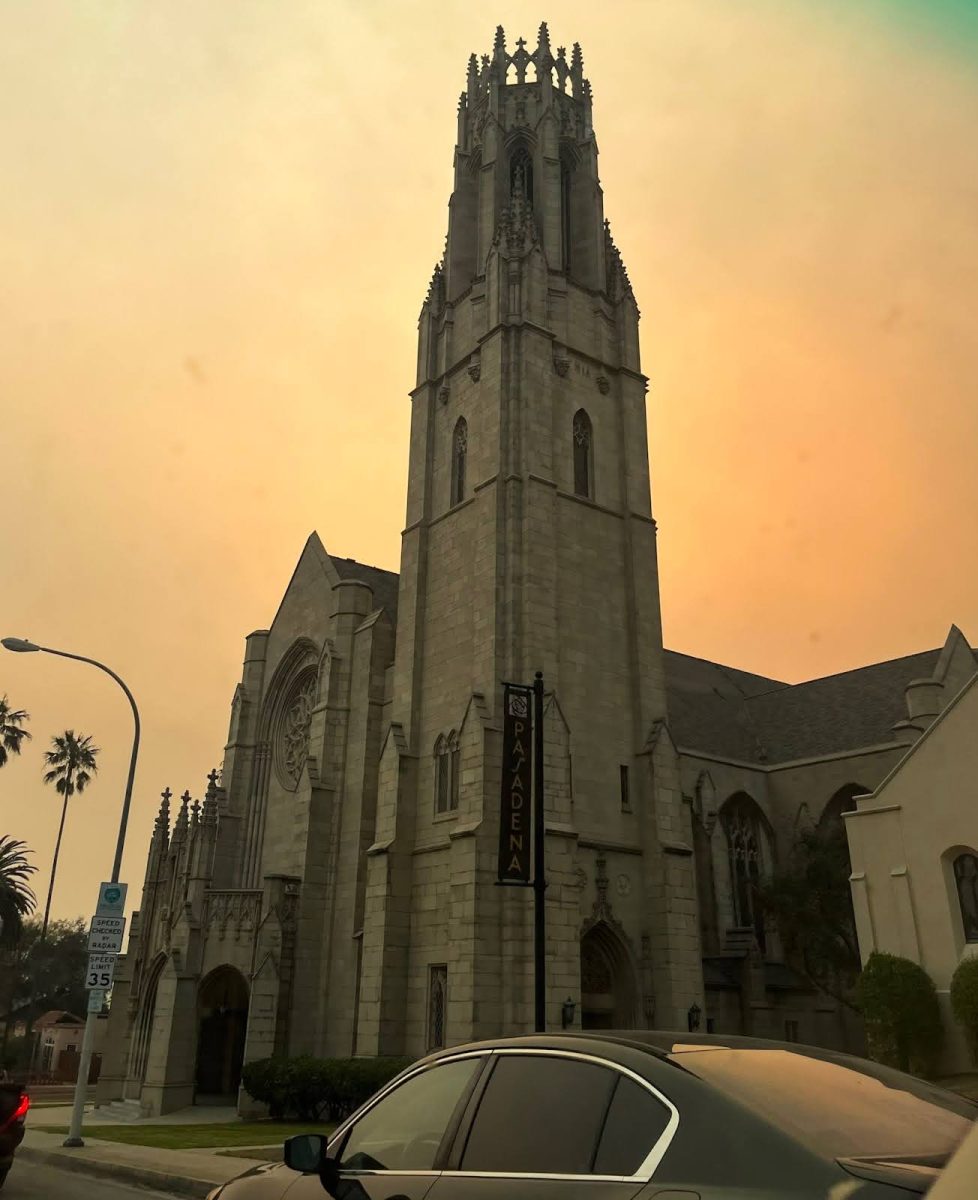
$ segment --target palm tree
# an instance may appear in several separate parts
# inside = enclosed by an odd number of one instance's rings
[[[24,918],[33,913],[36,903],[35,896],[27,881],[36,870],[35,866],[27,861],[26,844],[3,834],[0,838],[0,1014],[3,1018],[3,1031],[0,1047],[5,1050],[8,1039],[16,980],[13,959],[13,952],[21,936]]]
[[[4,766],[8,759],[8,753],[20,754],[22,741],[30,739],[32,735],[25,729],[21,728],[24,722],[30,719],[28,713],[23,710],[14,710],[9,705],[7,696],[5,694],[0,701],[0,767]]]
[[[21,931],[23,918],[30,915],[34,910],[36,903],[34,894],[27,881],[37,868],[27,860],[26,844],[3,834],[0,838],[0,946],[9,947],[17,942]]]
[[[50,769],[45,772],[43,779],[45,783],[55,783],[57,792],[64,797],[40,939],[41,943],[45,939],[68,801],[76,791],[80,794],[91,781],[92,777],[97,771],[96,757],[100,751],[93,744],[90,736],[76,734],[71,730],[66,730],[64,734],[52,738],[53,749],[44,752],[45,763]]]

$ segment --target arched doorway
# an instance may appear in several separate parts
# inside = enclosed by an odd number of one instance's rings
[[[605,921],[600,921],[587,931],[581,941],[581,1021],[583,1029],[627,1029],[635,1026],[636,992],[634,973],[627,951],[618,934]]]
[[[240,1082],[244,1050],[249,998],[247,985],[242,975],[236,969],[224,966],[216,969],[202,981],[198,994],[198,1032],[195,1089],[195,1104],[235,1102]]]

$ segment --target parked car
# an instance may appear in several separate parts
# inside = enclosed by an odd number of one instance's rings
[[[261,1165],[210,1193],[213,1200],[322,1200],[324,1191],[340,1200],[624,1200],[656,1196],[661,1200],[830,1200],[905,1200],[925,1194],[978,1116],[978,1106],[926,1082],[851,1056],[801,1045],[734,1037],[636,1032],[515,1037],[453,1048],[431,1055],[405,1071],[329,1136],[297,1136],[285,1142],[285,1163]]]
[[[0,1083],[0,1188],[3,1187],[13,1161],[15,1151],[23,1139],[26,1116],[30,1106],[30,1099],[25,1087],[15,1083]]]

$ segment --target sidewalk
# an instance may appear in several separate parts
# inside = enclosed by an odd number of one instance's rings
[[[28,1126],[24,1141],[17,1152],[17,1158],[27,1161],[41,1162],[67,1170],[84,1172],[100,1178],[135,1184],[179,1197],[204,1198],[215,1187],[257,1164],[243,1159],[200,1150],[168,1150],[85,1138],[85,1147],[71,1149],[63,1147],[64,1134],[45,1133]]]
[[[107,1112],[104,1108],[96,1109],[92,1102],[87,1102],[84,1109],[84,1125],[118,1125],[122,1126],[161,1125],[232,1124],[240,1119],[234,1107],[191,1106],[162,1116],[137,1118],[133,1120],[121,1120]],[[62,1107],[32,1108],[28,1121],[34,1125],[70,1125],[72,1105]]]

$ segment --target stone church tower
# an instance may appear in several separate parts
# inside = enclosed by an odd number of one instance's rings
[[[375,840],[368,853],[357,1045],[359,1053],[411,1053],[440,1038],[431,1026],[432,988],[447,996],[445,1023],[451,1040],[532,1028],[531,896],[495,886],[499,815],[502,683],[545,674],[547,701],[548,1020],[560,1027],[562,1001],[571,997],[590,1024],[684,1027],[688,1007],[703,996],[689,809],[681,803],[676,756],[668,735],[646,425],[646,379],[640,368],[637,304],[604,215],[589,81],[584,78],[580,47],[552,52],[545,24],[531,54],[521,38],[511,54],[498,28],[492,57],[471,58],[460,101],[447,241],[421,310],[390,722],[380,757]]]
[[[548,1027],[687,1029],[701,1016],[707,1032],[742,1033],[858,1050],[862,1033],[839,997],[828,994],[758,901],[757,885],[791,861],[804,830],[832,837],[870,826],[872,793],[976,675],[976,652],[953,626],[943,647],[793,685],[662,648],[637,304],[604,215],[590,100],[580,49],[552,51],[545,24],[531,53],[521,39],[510,54],[499,28],[492,57],[472,58],[461,98],[447,241],[422,308],[411,426],[408,492],[400,575],[328,553],[316,533],[309,538],[270,627],[248,635],[221,772],[211,772],[202,804],[185,791],[173,819],[167,787],[149,849],[141,898],[116,975],[97,1102],[123,1117],[240,1097],[241,1064],[272,1055],[403,1055],[533,1028],[533,900],[529,890],[496,886],[501,784],[503,683],[545,678]],[[886,847],[871,861],[900,892],[895,911],[912,927],[914,892]],[[851,874],[864,943],[887,890],[868,902],[864,874]],[[945,934],[966,937],[957,914],[941,910]],[[856,862],[877,853],[867,836],[855,836]]]

